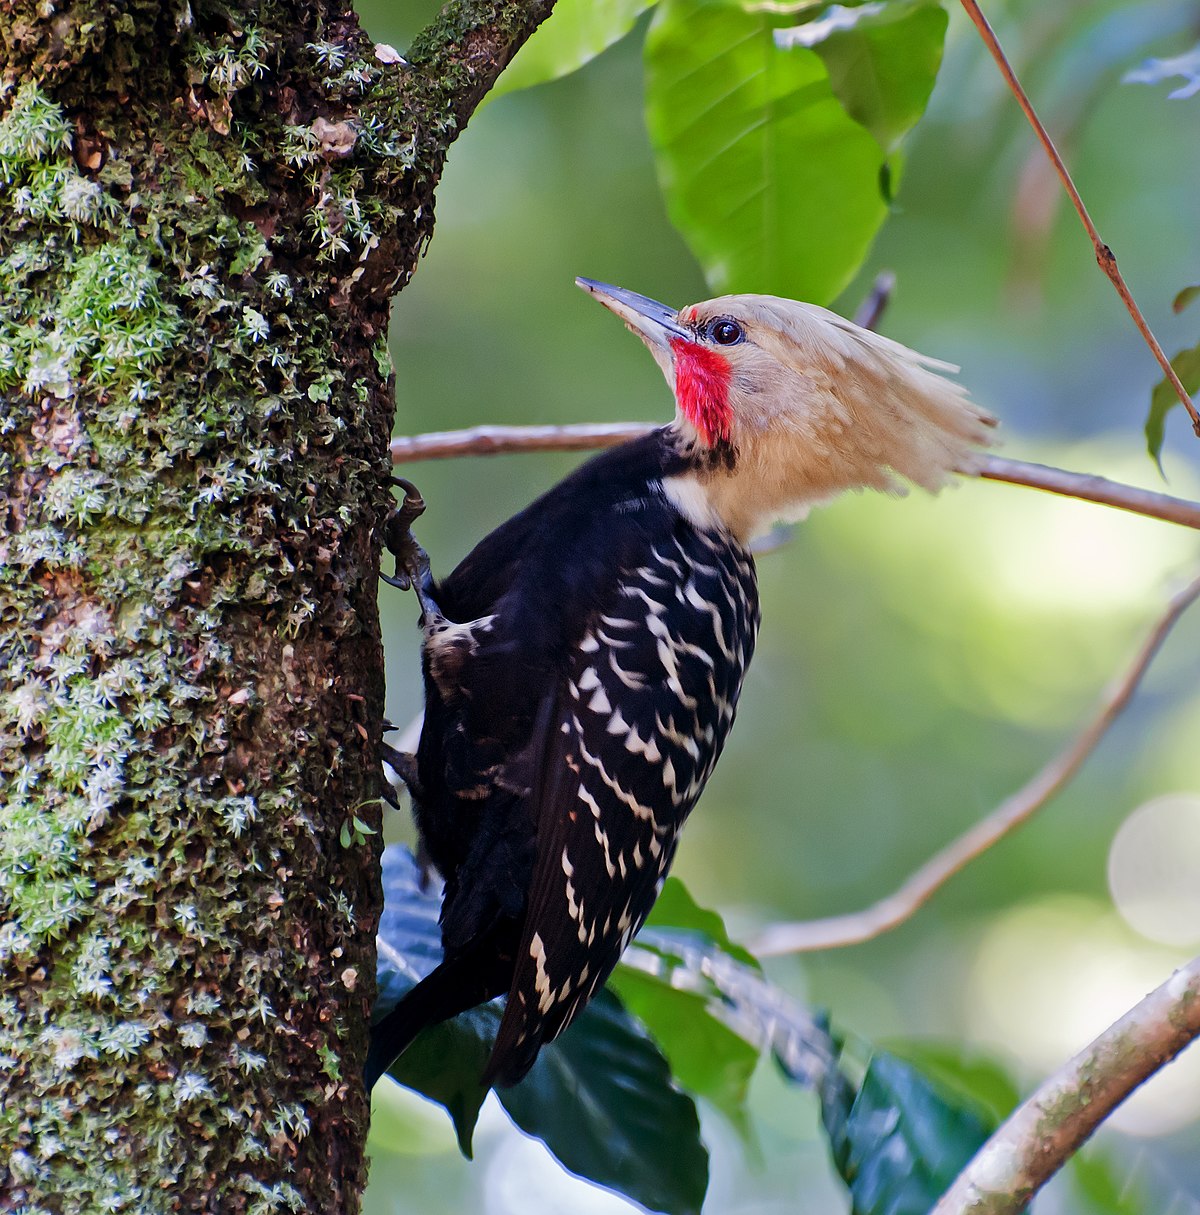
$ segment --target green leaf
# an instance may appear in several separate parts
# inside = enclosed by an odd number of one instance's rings
[[[1123,83],[1142,83],[1156,85],[1178,77],[1185,82],[1169,94],[1169,99],[1183,100],[1200,93],[1200,43],[1189,51],[1179,56],[1167,58],[1152,58],[1145,61],[1137,68],[1130,71],[1123,78]]]
[[[699,1137],[699,1122],[693,1100],[673,1085],[670,1066],[648,1034],[607,990],[594,999],[562,1037],[543,1049],[530,1074],[516,1087],[498,1090],[499,1101],[523,1130],[539,1138],[567,1169],[599,1184],[618,1190],[645,1206],[671,1214],[699,1211],[707,1186],[707,1153]],[[496,1000],[424,1031],[387,1072],[393,1079],[442,1104],[451,1115],[462,1154],[471,1156],[473,1132],[486,1091],[480,1082],[500,1020],[502,1005]],[[374,1015],[381,1016],[442,959],[438,921],[440,890],[421,888],[420,873],[408,848],[392,844],[383,853],[384,910],[379,931],[378,996]]]
[[[413,1044],[392,1064],[387,1073],[391,1078],[442,1105],[452,1118],[461,1153],[470,1160],[473,1154],[472,1138],[479,1112],[489,1090],[480,1083],[500,1021],[501,1007],[493,1003],[473,1009],[451,1020],[424,1030]]]
[[[672,1072],[686,1090],[713,1103],[738,1130],[747,1132],[746,1097],[759,1055],[758,1048],[731,1029],[720,1015],[730,1007],[723,993],[694,966],[687,966],[678,945],[684,944],[708,954],[720,953],[758,972],[758,962],[743,947],[732,942],[718,913],[699,906],[682,881],[670,876],[633,948],[609,981],[630,1012],[644,1024],[667,1057]],[[652,962],[652,968],[638,964],[641,956]]]
[[[1161,469],[1161,453],[1164,440],[1166,415],[1181,402],[1172,386],[1165,378],[1154,387],[1144,430],[1148,452]],[[1171,365],[1189,394],[1200,392],[1200,345],[1180,352],[1172,360]]]
[[[646,1026],[666,1056],[675,1077],[686,1090],[709,1101],[724,1114],[740,1133],[749,1133],[745,1105],[751,1079],[759,1058],[759,1051],[713,1015],[711,997],[673,987],[668,976],[654,975],[623,965],[614,974],[609,984],[639,1021]]]
[[[759,973],[759,964],[747,950],[731,941],[720,915],[698,905],[682,882],[672,876],[667,881],[626,963],[619,966],[610,982],[628,1008],[646,1026],[669,1060],[673,1074],[687,1091],[705,1098],[722,1111],[739,1132],[748,1133],[745,1105],[751,1078],[759,1058],[759,1049],[728,1026],[720,1015],[729,1008],[725,995],[693,967],[687,967],[676,946],[684,941],[708,952],[719,952]],[[652,954],[660,964],[653,971],[636,963],[639,953]],[[686,971],[687,986],[679,985],[680,972]]]
[[[970,1107],[972,1102],[990,1123],[998,1124],[1011,1113],[1020,1100],[1020,1092],[1008,1071],[994,1059],[967,1049],[959,1044],[926,1040],[888,1040],[886,1046],[889,1051],[915,1067],[936,1085]]]
[[[695,1103],[673,1085],[669,1066],[648,1035],[623,1008],[619,1000],[606,989],[596,997],[574,1025],[553,1046],[543,1050],[529,1075],[515,1088],[497,1090],[500,1101],[520,1128],[539,1138],[570,1171],[617,1190],[651,1210],[678,1215],[700,1211],[707,1188],[709,1156],[700,1139]]]
[[[502,73],[486,100],[565,76],[581,67],[627,34],[641,14],[654,4],[655,0],[558,0],[551,15],[533,34]]]
[[[1185,310],[1200,294],[1200,285],[1194,285],[1183,289],[1176,296],[1172,305],[1173,311],[1178,314]]]
[[[835,96],[824,64],[814,50],[777,48],[773,33],[787,18],[767,12],[749,12],[717,0],[661,0],[645,45],[647,123],[670,216],[702,265],[713,290],[769,292],[826,303],[839,293],[860,265],[887,211],[879,187],[882,153],[876,140],[848,115]]]
[[[819,19],[776,34],[780,46],[809,48],[819,55],[826,66],[834,92],[852,118],[873,133],[885,153],[891,153],[924,112],[940,66],[948,18],[944,8],[930,0],[895,0],[889,3],[869,3],[853,9],[832,5]]]
[[[682,881],[674,877],[668,877],[658,898],[645,923],[645,930],[684,930],[698,934],[703,940],[744,964],[760,969],[760,965],[749,951],[731,940],[720,915],[716,912],[698,905]]]
[[[853,1215],[925,1215],[987,1138],[989,1127],[975,1111],[936,1088],[917,1069],[893,1055],[874,1051],[858,1091],[841,1069],[831,1069],[821,1086],[822,1119],[830,1140],[835,1166],[850,1188]]]

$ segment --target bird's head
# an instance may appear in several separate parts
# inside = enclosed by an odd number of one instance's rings
[[[957,473],[975,471],[979,445],[987,445],[995,419],[968,399],[964,390],[943,374],[957,369],[922,355],[815,305],[764,295],[725,296],[675,310],[637,293],[580,277],[576,283],[620,317],[646,344],[674,391],[677,412],[674,427],[699,457],[689,483],[669,487],[692,515],[708,512],[743,540],[779,518],[793,517],[845,490],[867,487],[897,494],[909,481],[935,493]]]

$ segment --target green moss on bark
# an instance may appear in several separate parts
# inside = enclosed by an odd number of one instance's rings
[[[372,317],[327,303],[328,281],[311,269],[323,251],[238,214],[270,194],[251,157],[181,96],[157,97],[171,121],[136,108],[104,119],[91,143],[51,94],[27,82],[0,119],[3,302],[0,306],[0,387],[6,396],[0,470],[9,515],[0,541],[1,751],[6,790],[0,846],[0,1043],[9,1089],[0,1111],[6,1198],[29,1211],[353,1210],[362,1181],[362,1092],[347,1080],[362,1054],[376,905],[371,850],[339,844],[345,805],[377,824],[375,740],[382,687],[372,588],[389,400],[370,353]],[[275,186],[280,211],[293,200]]]
[[[393,399],[385,330],[391,293],[408,279],[432,230],[432,197],[448,145],[499,70],[550,7],[548,0],[473,0],[449,7],[419,45],[423,71],[377,57],[350,14],[333,2],[242,4],[234,0],[53,6],[19,0],[0,13],[0,790],[0,1205],[28,1212],[355,1212],[365,1177],[366,1102],[358,1079],[374,982],[378,836],[343,829],[353,816],[377,828],[382,667],[374,591]]]

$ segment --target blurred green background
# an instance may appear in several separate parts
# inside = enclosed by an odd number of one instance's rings
[[[1199,555],[1195,533],[1018,488],[978,482],[933,499],[849,498],[814,514],[786,548],[760,560],[764,624],[731,743],[685,834],[675,872],[747,942],[767,922],[849,912],[892,890],[913,868],[1029,778],[1068,739]],[[571,283],[581,273],[682,305],[710,294],[687,248],[667,222],[642,117],[642,20],[634,34],[569,78],[488,103],[453,148],[439,192],[436,239],[393,315],[399,434],[482,424],[670,418],[670,394],[643,348]],[[1178,627],[1136,702],[1072,786],[1027,827],[958,877],[909,923],[870,945],[769,963],[769,974],[848,1030],[875,1041],[936,1038],[999,1061],[1024,1092],[1165,976],[1200,943],[1200,914],[1166,932],[1112,899],[1109,865],[1154,886],[1165,857],[1200,856],[1199,613]],[[1164,489],[1140,434],[1157,369],[1092,257],[1087,241],[967,21],[953,5],[947,57],[927,115],[908,142],[895,209],[839,310],[851,313],[881,268],[899,276],[883,332],[961,367],[963,382],[1003,420],[1003,453]],[[1167,88],[1120,83],[1144,56],[1176,54],[1194,43],[1200,20],[1196,2],[989,4],[1003,42],[1062,147],[1097,223],[1168,353],[1196,343],[1200,309],[1173,315],[1174,293],[1200,279],[1200,101],[1167,101]],[[630,1210],[626,1202],[567,1177],[491,1103],[484,1111],[473,1164],[460,1160],[445,1113],[386,1083],[376,1090],[368,1212],[588,1213]],[[1037,1212],[1200,1212],[1200,1051],[1149,1086],[1099,1137],[1093,1154],[1118,1180],[1070,1172],[1038,1199]],[[816,1129],[816,1102],[761,1066],[752,1095],[754,1142],[748,1150],[716,1114],[704,1113],[714,1172],[705,1211],[717,1215],[828,1214],[848,1209]],[[579,457],[526,455],[409,465],[430,506],[419,532],[439,571],[448,571],[478,538],[570,469]],[[384,591],[390,719],[406,723],[420,707],[414,602]],[[436,9],[433,2],[358,4],[370,35],[402,49]],[[1200,496],[1199,447],[1177,409],[1168,423],[1165,465],[1171,493]],[[1143,832],[1117,830],[1146,803]],[[410,838],[411,827],[394,815],[388,838]]]

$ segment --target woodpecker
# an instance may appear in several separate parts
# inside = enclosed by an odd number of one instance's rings
[[[504,993],[507,1000],[483,1083],[515,1084],[603,985],[661,891],[683,826],[726,744],[760,621],[751,538],[780,518],[795,518],[844,491],[865,488],[901,493],[908,482],[936,492],[957,472],[970,472],[996,421],[942,373],[956,371],[813,305],[762,295],[726,296],[675,310],[629,290],[577,279],[646,344],[675,393],[673,422],[592,459],[483,540],[446,579],[436,583],[407,525],[421,505],[411,494],[389,528],[387,543],[397,557],[398,585],[414,585],[422,611],[425,718],[416,756],[387,756],[409,785],[422,845],[445,881],[441,920],[444,960],[373,1028],[366,1072],[370,1087],[422,1029]]]

